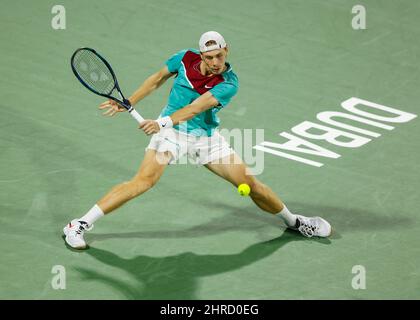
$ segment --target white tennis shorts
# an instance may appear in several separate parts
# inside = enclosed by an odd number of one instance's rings
[[[177,163],[181,157],[186,156],[193,159],[194,163],[203,165],[223,158],[235,152],[226,141],[222,135],[216,130],[211,137],[203,136],[197,137],[184,133],[172,128],[165,129],[162,129],[157,133],[153,135],[146,149],[152,149],[158,152],[164,152],[168,151],[171,153],[172,157],[169,164]]]

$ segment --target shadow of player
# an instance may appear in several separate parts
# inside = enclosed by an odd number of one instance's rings
[[[108,285],[122,293],[127,299],[195,299],[195,293],[198,288],[198,278],[220,274],[244,267],[267,257],[291,241],[309,241],[297,233],[287,230],[280,237],[267,241],[254,244],[236,254],[208,255],[201,255],[190,252],[182,253],[177,255],[162,257],[153,257],[142,255],[132,258],[126,259],[108,251],[92,247],[85,252],[100,262],[127,272],[135,281],[122,279],[112,276],[99,273],[93,270],[80,267],[75,268],[82,274],[84,279],[98,281]],[[312,240],[323,243],[330,243],[328,239]]]

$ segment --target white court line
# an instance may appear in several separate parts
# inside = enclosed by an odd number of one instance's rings
[[[385,32],[373,38],[361,43],[361,45],[369,45],[378,40],[391,34],[392,34],[392,31],[389,31]]]
[[[81,168],[76,168],[72,169],[68,169],[52,170],[45,173],[41,172],[36,172],[22,178],[9,180],[0,180],[0,183],[11,183],[20,182],[32,177],[35,175],[39,174],[44,175],[54,174],[64,172],[80,171],[84,171],[87,169]]]

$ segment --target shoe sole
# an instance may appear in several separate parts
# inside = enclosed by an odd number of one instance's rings
[[[320,217],[317,217],[320,219],[326,224],[329,226],[329,234],[325,236],[320,236],[323,237],[330,237],[332,233],[332,229],[333,230],[330,224],[324,219]]]
[[[64,238],[65,243],[69,248],[77,250],[84,250],[88,248],[88,245],[75,247],[71,245],[68,241],[67,234],[68,236],[68,229],[66,225],[63,229],[63,234],[64,232],[63,240]]]
[[[326,220],[321,217],[315,217],[313,218],[318,218],[324,222],[324,223],[328,225],[330,230],[329,229],[329,234],[324,236],[321,236],[317,235],[313,237],[325,238],[330,237],[333,231],[333,229],[330,224]],[[299,231],[298,229],[291,227],[287,227],[292,230],[300,232]]]
[[[74,252],[80,252],[85,251],[90,248],[87,244],[85,248],[75,248],[69,245],[66,240],[66,236],[64,235],[62,235],[62,238],[67,249]]]

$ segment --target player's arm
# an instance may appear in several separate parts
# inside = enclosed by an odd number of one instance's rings
[[[156,120],[146,120],[140,124],[140,128],[148,135],[159,132],[161,127],[172,126],[188,120],[205,111],[219,104],[218,100],[210,92],[206,92],[191,103],[179,110],[175,112],[170,116],[164,117],[160,119]]]
[[[133,106],[152,92],[158,88],[168,80],[174,74],[169,71],[167,65],[157,72],[148,77],[141,85],[129,98],[130,104]],[[114,101],[110,99],[100,105],[99,109],[109,109],[103,115],[112,116],[118,112],[122,112],[127,110],[119,105]]]
[[[133,106],[152,92],[158,88],[168,80],[174,74],[169,71],[167,65],[157,72],[146,79],[142,84],[131,96],[129,100],[132,106]]]
[[[210,92],[206,92],[195,100],[190,104],[179,110],[173,113],[170,117],[174,126],[182,122],[186,121],[207,110],[219,104],[217,100]]]

